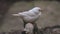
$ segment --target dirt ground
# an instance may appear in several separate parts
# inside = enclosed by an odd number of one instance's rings
[[[10,8],[5,16],[4,20],[3,21],[4,25],[3,23],[3,26],[2,26],[0,31],[3,32],[1,31],[6,32],[17,30],[21,30],[22,32],[23,28],[23,20],[19,17],[15,17],[11,15],[11,14],[20,12],[31,9],[32,8],[36,6],[41,7],[43,11],[41,16],[40,17],[36,22],[38,27],[40,28],[41,27],[52,26],[56,25],[60,25],[60,4],[56,1],[36,1],[32,2],[17,2],[10,6]]]

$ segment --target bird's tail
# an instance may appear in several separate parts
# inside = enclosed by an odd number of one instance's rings
[[[18,14],[12,14],[12,16],[21,16]]]

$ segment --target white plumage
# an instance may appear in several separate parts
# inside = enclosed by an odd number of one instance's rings
[[[25,22],[32,22],[39,18],[39,16],[42,14],[40,13],[42,12],[38,11],[42,9],[39,7],[34,7],[33,9],[23,12],[17,14],[13,14],[13,16],[21,16]]]

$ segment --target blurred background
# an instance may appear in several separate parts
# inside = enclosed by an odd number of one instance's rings
[[[49,26],[52,27],[50,26],[60,25],[60,0],[0,0],[0,32],[10,32],[15,30],[19,30],[22,31],[23,27],[23,22],[21,18],[19,17],[15,17],[11,15],[11,14],[20,12],[28,10],[36,6],[41,7],[42,11],[43,10],[42,14],[38,20],[36,21],[37,25],[40,29],[41,26],[43,28],[48,26],[49,28]]]

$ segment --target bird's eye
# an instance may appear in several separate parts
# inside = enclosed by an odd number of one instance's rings
[[[40,10],[39,9],[39,11],[40,11]]]

